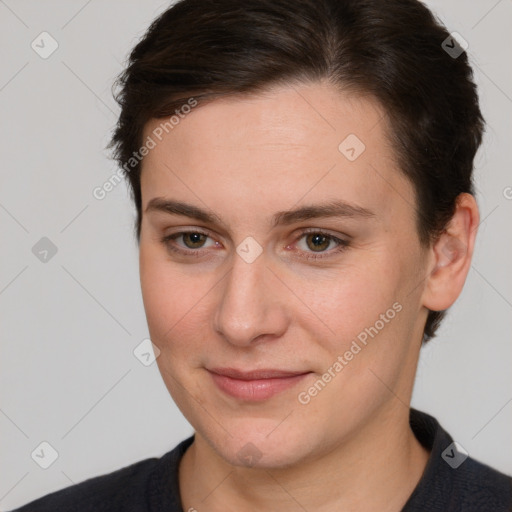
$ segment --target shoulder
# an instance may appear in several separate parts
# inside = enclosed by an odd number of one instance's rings
[[[423,412],[411,408],[410,425],[419,442],[430,451],[430,456],[421,479],[402,512],[413,512],[427,510],[434,512],[512,512],[512,477],[505,474],[469,456],[441,426],[435,418]]]
[[[512,510],[512,477],[500,472],[495,469],[472,458],[468,457],[458,468],[452,470],[452,474],[455,493],[459,500],[460,506],[462,510],[491,510],[494,512],[503,512]]]
[[[169,512],[181,511],[178,474],[179,464],[182,456],[194,440],[194,435],[181,442],[171,450],[159,458],[149,458],[124,467],[115,471],[88,479],[84,481],[46,495],[10,512],[146,512],[157,509],[165,510]]]
[[[146,493],[151,476],[161,459],[155,458],[149,458],[106,474],[94,477],[46,495],[10,512],[92,512],[130,510],[144,511],[147,507],[147,500]]]

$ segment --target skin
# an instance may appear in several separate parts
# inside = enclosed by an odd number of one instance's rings
[[[455,215],[443,236],[430,248],[421,246],[416,229],[414,188],[398,169],[386,136],[388,129],[383,109],[370,98],[343,93],[324,81],[296,86],[279,86],[262,94],[219,99],[194,109],[143,160],[141,180],[143,211],[140,245],[140,273],[143,298],[151,339],[161,352],[156,361],[170,394],[195,431],[195,440],[180,462],[179,481],[184,510],[228,511],[365,510],[400,511],[422,476],[429,454],[417,441],[408,424],[410,402],[427,310],[447,309],[460,294],[469,269],[479,217],[474,197],[461,194]],[[218,366],[247,370],[267,368],[312,372],[294,387],[259,403],[230,398],[215,386],[207,369]],[[332,199],[342,200],[371,210],[376,215],[366,218],[315,218],[273,228],[271,218],[277,212]],[[364,330],[373,325],[396,301],[403,307],[307,405],[299,403],[297,395],[312,386]],[[213,212],[223,220],[223,225],[146,209],[150,200],[156,197],[183,201]],[[337,148],[349,134],[356,134],[367,148],[355,161],[349,161]],[[304,231],[310,227],[351,242],[342,252],[336,252],[338,245],[328,238],[319,249]],[[199,254],[177,255],[160,240],[165,235],[199,230],[209,235],[201,240],[180,236],[168,244]],[[251,264],[245,261],[235,250],[250,235],[264,250]],[[238,454],[247,443],[254,444],[252,461],[239,459]],[[154,119],[146,125],[144,139],[162,122]],[[300,255],[324,255],[320,260],[301,259]]]

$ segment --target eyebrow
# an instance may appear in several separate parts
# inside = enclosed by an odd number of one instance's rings
[[[274,214],[272,222],[273,227],[280,225],[289,225],[298,222],[319,218],[335,217],[350,218],[369,218],[376,217],[376,214],[371,210],[339,200],[335,200],[320,204],[313,204],[290,210],[280,211]],[[159,197],[155,197],[148,202],[145,212],[158,211],[173,215],[179,215],[189,217],[205,223],[218,224],[225,227],[226,225],[218,215],[211,211],[183,202],[163,198]]]

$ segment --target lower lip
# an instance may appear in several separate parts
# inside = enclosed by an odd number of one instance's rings
[[[263,401],[294,386],[306,377],[308,373],[288,377],[248,380],[244,380],[236,379],[210,372],[214,382],[221,391],[235,398],[247,401]]]

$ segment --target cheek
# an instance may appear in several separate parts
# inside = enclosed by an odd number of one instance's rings
[[[141,243],[140,256],[140,273],[142,296],[149,330],[152,342],[159,348],[164,356],[171,353],[175,356],[181,354],[185,357],[194,353],[200,344],[200,338],[204,333],[206,325],[204,317],[208,291],[212,285],[208,280],[191,274],[185,274],[163,256],[159,250],[152,248],[144,248]],[[170,358],[164,357],[167,362]]]
[[[377,321],[382,313],[392,307],[393,303],[399,299],[399,284],[400,276],[396,268],[392,266],[392,258],[387,258],[376,252],[365,258],[357,256],[358,262],[343,265],[329,273],[325,273],[318,278],[302,282],[297,294],[305,298],[304,302],[330,327],[330,332],[336,339],[348,341],[361,330]]]
[[[172,302],[172,293],[168,293],[173,283],[167,283],[167,276],[162,265],[157,258],[153,257],[151,250],[141,246],[140,253],[140,271],[141,289],[146,315],[152,336],[156,333],[162,334],[161,331],[164,323],[168,323],[171,319],[167,315],[174,310]]]
[[[154,343],[162,349],[168,336],[172,333],[173,327],[184,314],[184,308],[186,293],[186,289],[184,290],[178,272],[169,272],[169,264],[152,247],[145,247],[141,245],[140,254],[140,271],[141,287],[145,311],[149,329]]]
[[[355,263],[338,268],[324,278],[303,283],[301,291],[311,309],[318,314],[319,319],[308,314],[301,327],[322,349],[316,353],[322,355],[323,371],[332,366],[340,355],[343,359],[343,369],[332,388],[340,391],[346,387],[354,386],[354,392],[369,397],[382,387],[378,380],[368,369],[372,368],[382,378],[390,382],[395,381],[407,352],[406,342],[409,324],[414,321],[414,310],[407,306],[410,280],[405,264],[393,252],[375,249],[358,256]],[[314,325],[320,329],[318,337],[313,337]]]

